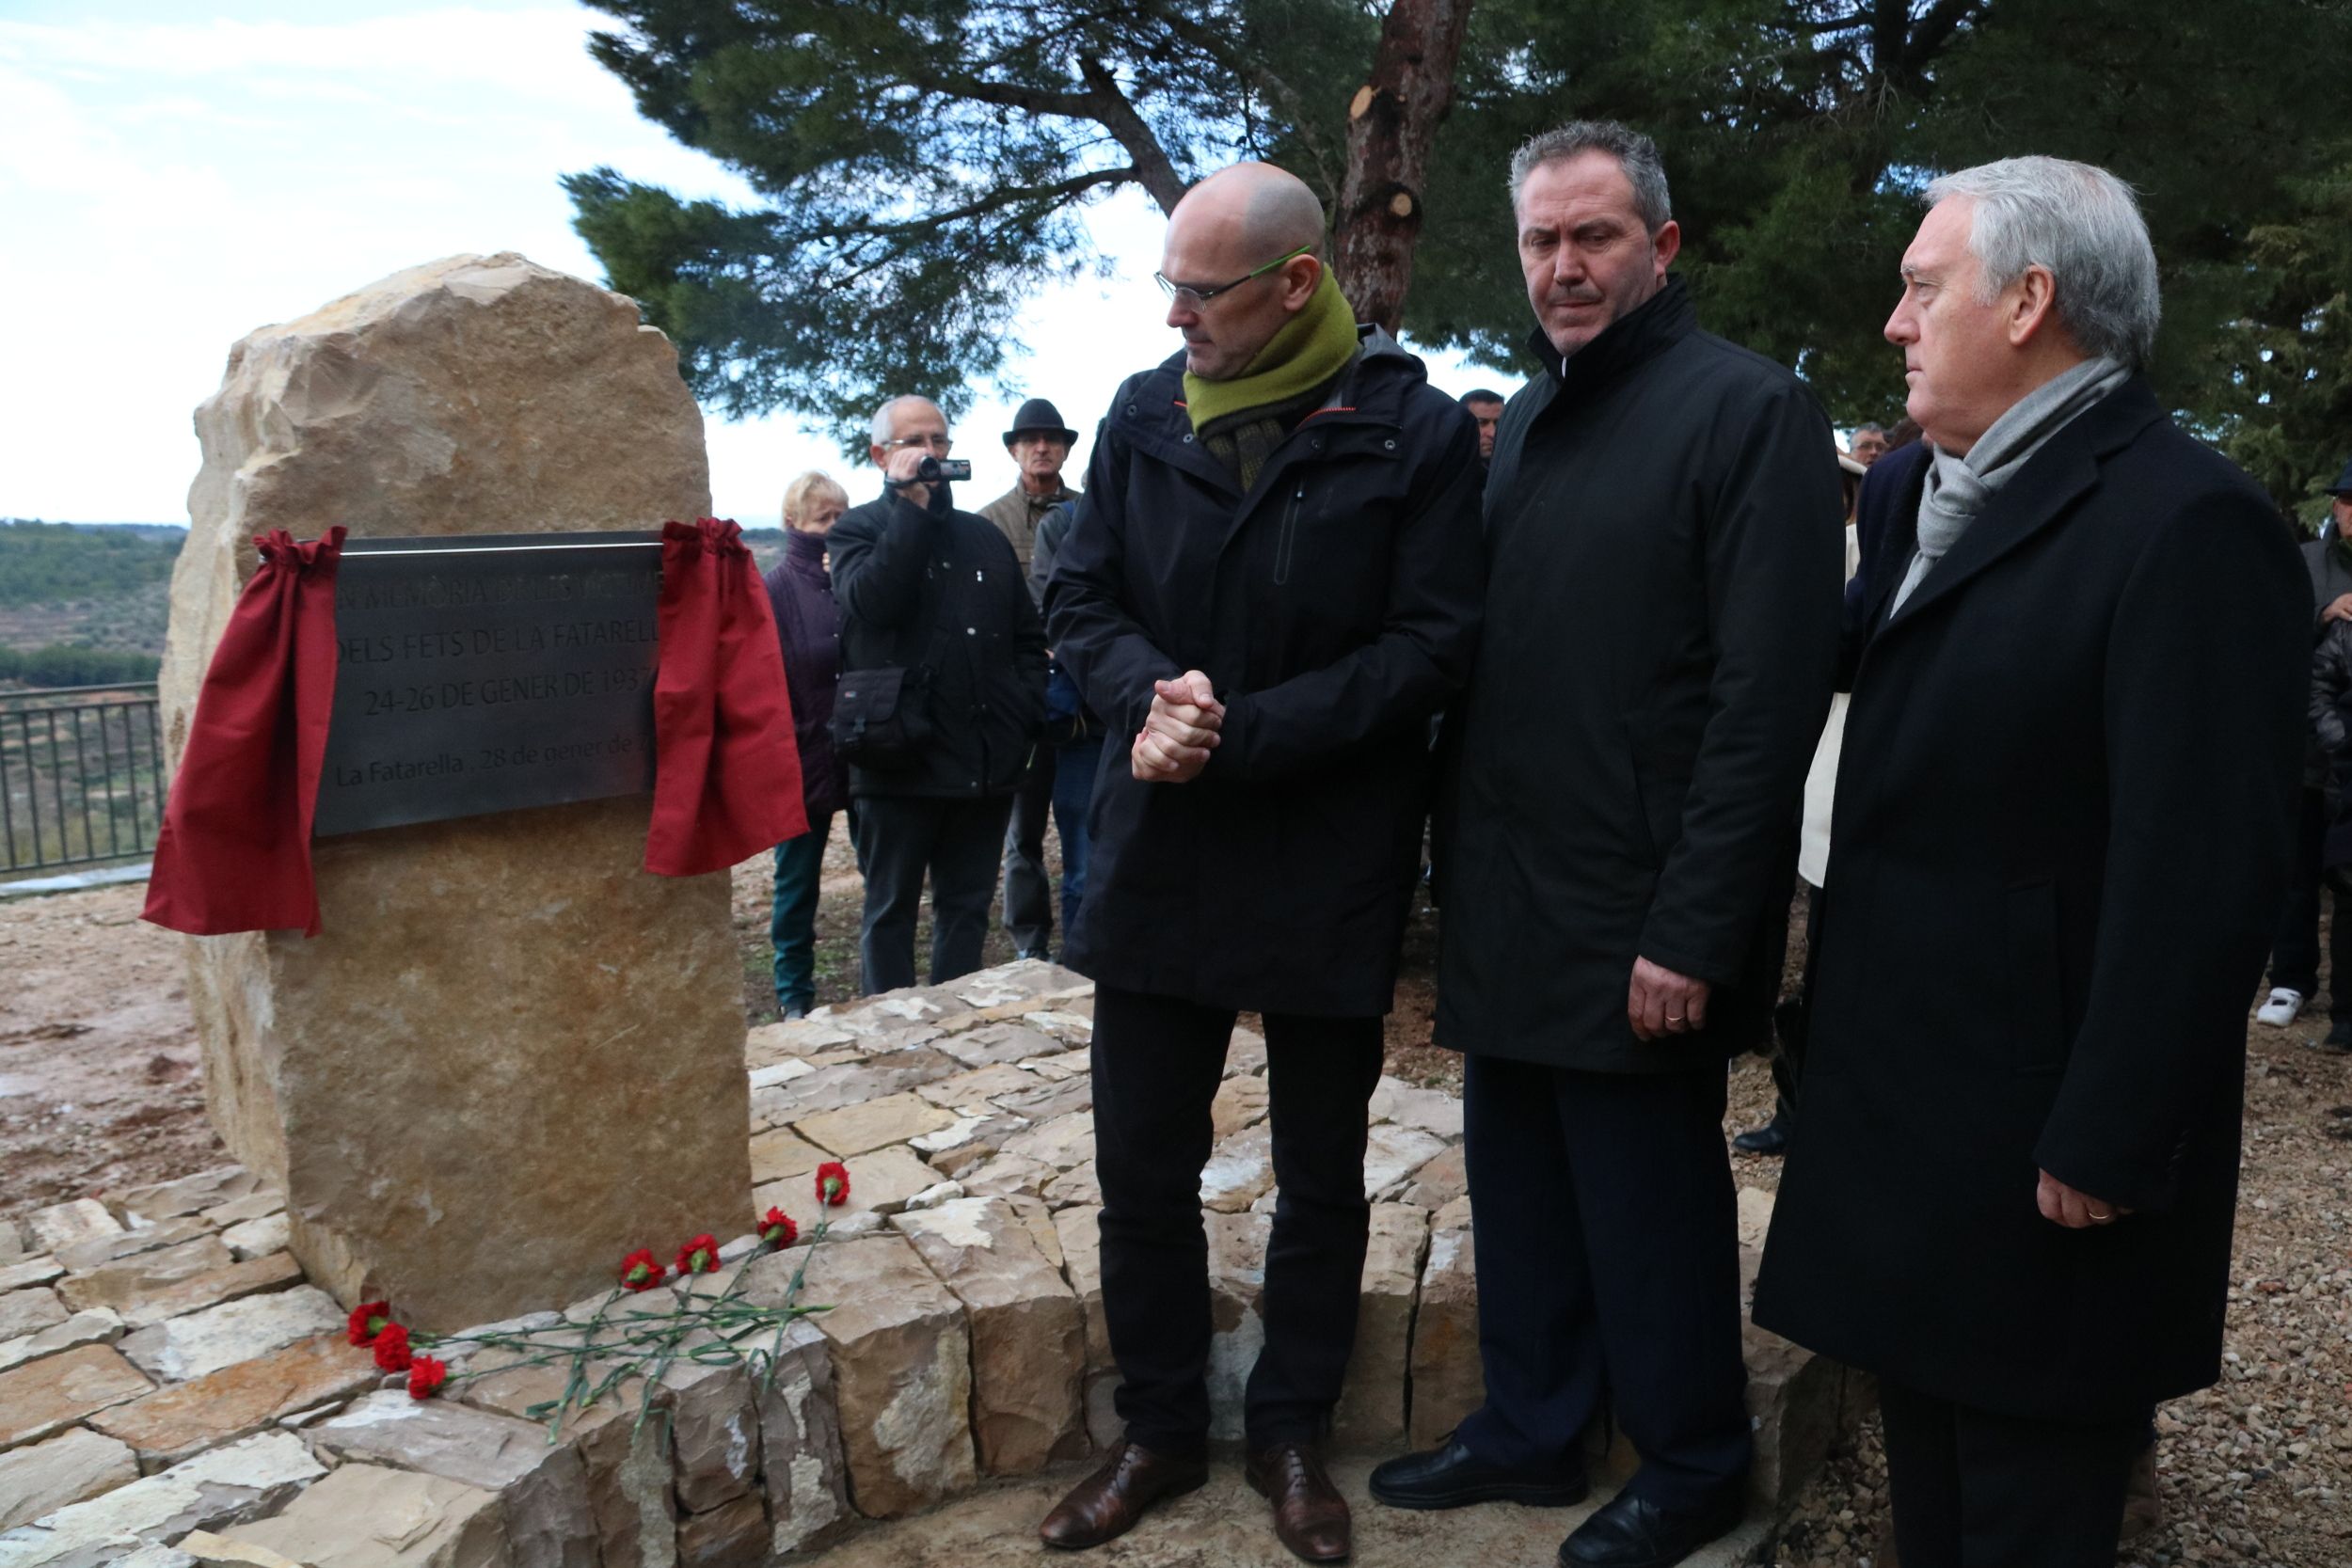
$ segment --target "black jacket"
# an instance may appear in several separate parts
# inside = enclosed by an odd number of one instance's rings
[[[1046,657],[1041,622],[1012,547],[994,526],[974,514],[954,510],[946,485],[940,484],[926,512],[891,494],[843,514],[828,535],[834,596],[840,608],[843,672],[898,666],[923,673],[921,697],[935,731],[918,764],[902,770],[850,769],[851,796],[991,797],[1009,794],[1026,770],[1042,720]]]
[[[2334,539],[2323,538],[2301,543],[2300,552],[2311,580],[2312,603],[2312,633],[2316,657],[2324,657],[2331,626],[2343,625],[2324,620],[2325,609],[2338,597],[2352,591],[2352,565],[2347,565]],[[2341,743],[2319,729],[2319,709],[2314,705],[2312,715],[2313,724],[2309,733],[2304,778],[2305,787],[2326,789],[2332,808]]]
[[[1442,914],[1437,1039],[1455,1049],[1585,1070],[1664,1070],[1722,1058],[1755,1043],[1777,991],[1779,955],[1759,936],[1791,895],[1803,785],[1828,710],[1839,637],[1843,510],[1833,436],[1814,398],[1785,368],[1698,330],[1679,278],[1563,363],[1539,334],[1532,345],[1550,369],[1514,396],[1502,415],[1486,491],[1488,605],[1477,672],[1450,730],[1438,863]],[[1708,1029],[1677,1041],[1639,1041],[1626,1017],[1635,957],[1712,983]]]
[[[1428,721],[1465,679],[1474,649],[1479,602],[1476,434],[1469,413],[1426,384],[1421,362],[1373,328],[1357,362],[1272,454],[1249,493],[1194,437],[1182,402],[1181,356],[1123,384],[1099,431],[1085,491],[1046,594],[1053,645],[1108,733],[1092,800],[1087,896],[1068,947],[1071,966],[1104,984],[1244,1010],[1367,1017],[1389,1009],[1403,927],[1418,870],[1428,772]],[[1194,668],[1209,673],[1227,710],[1220,745],[1200,777],[1181,784],[1136,783],[1129,752],[1150,707],[1154,681]]]
[[[2309,585],[2278,512],[2244,475],[2169,422],[2145,381],[2135,380],[2059,431],[2005,487],[1891,620],[1886,610],[1913,555],[1926,450],[1881,460],[1862,499],[1881,519],[1836,800],[1835,883],[1820,924],[1800,1130],[1791,1145],[1755,1300],[1755,1322],[1839,1360],[1965,1405],[2049,1420],[2122,1418],[2212,1382],[2218,1370],[2237,1172],[2247,1010],[2284,898],[2310,674]],[[2039,1170],[2096,1197],[2140,1211],[2109,1226],[2069,1231],[2037,1212]]]

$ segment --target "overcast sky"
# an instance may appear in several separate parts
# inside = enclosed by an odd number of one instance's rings
[[[448,254],[509,250],[601,282],[601,271],[572,230],[559,175],[604,165],[690,196],[749,200],[741,182],[638,117],[626,90],[585,55],[586,34],[611,20],[574,5],[493,0],[453,7],[384,0],[0,0],[0,277],[9,308],[0,394],[0,515],[79,521],[185,521],[185,494],[200,461],[190,411],[216,388],[230,344],[257,325],[292,319],[392,271]],[[1048,395],[1088,435],[1119,379],[1173,348],[1150,276],[1158,260],[1159,215],[1132,191],[1096,210],[1093,232],[1117,272],[1041,296],[1017,330],[1027,350],[1010,400],[987,400],[958,424],[959,453],[976,459],[973,505],[1011,484],[1013,471],[997,440],[1020,394]],[[805,467],[830,467],[862,499],[871,481],[847,470],[833,433],[773,419],[738,423],[707,419],[715,508],[751,527],[773,523],[784,483]],[[1432,361],[1433,380],[1454,392],[1494,376],[1451,359]]]

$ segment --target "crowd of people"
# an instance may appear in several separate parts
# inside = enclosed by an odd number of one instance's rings
[[[2160,312],[2153,252],[2131,190],[2095,166],[2021,156],[1931,183],[1884,330],[1907,383],[1906,419],[1837,438],[1790,370],[1699,329],[1660,150],[1627,126],[1580,121],[1529,141],[1507,170],[1539,374],[1513,394],[1446,395],[1386,332],[1360,325],[1321,257],[1326,214],[1294,176],[1245,163],[1203,179],[1169,214],[1159,279],[1179,351],[1123,382],[1098,425],[1081,494],[1061,474],[1076,434],[1041,399],[1003,435],[1018,483],[979,514],[960,509],[939,469],[950,434],[932,403],[893,398],[870,431],[882,494],[861,507],[820,475],[787,494],[789,555],[770,578],[802,741],[811,832],[776,851],[776,985],[787,1014],[812,1001],[810,912],[831,814],[848,809],[866,889],[860,958],[866,990],[913,983],[916,907],[930,880],[934,983],[975,967],[1002,867],[1006,924],[1025,955],[1054,940],[1041,848],[1049,814],[1062,842],[1062,958],[1097,983],[1092,1072],[1104,1297],[1125,1436],[1041,1524],[1049,1546],[1098,1546],[1206,1478],[1211,1300],[1198,1185],[1235,1016],[1263,1016],[1277,1198],[1245,1412],[1247,1469],[1287,1548],[1311,1562],[1346,1557],[1353,1517],[1318,1449],[1349,1357],[1369,1219],[1360,1169],[1405,925],[1427,860],[1440,920],[1436,1039],[1461,1053],[1486,1398],[1444,1442],[1375,1469],[1371,1496],[1397,1509],[1582,1501],[1581,1433],[1606,1410],[1640,1455],[1632,1479],[1562,1543],[1565,1568],[1668,1568],[1739,1520],[1750,1465],[1735,1196],[1722,1124],[1730,1058],[1779,1037],[1780,1111],[1741,1141],[1788,1160],[1752,1309],[1756,1323],[1878,1376],[1899,1560],[1911,1568],[2109,1563],[2153,1406],[2217,1377],[2234,1199],[2247,1006],[2277,934],[2270,1018],[2315,991],[2317,872],[2337,847],[2324,774],[2304,768],[2316,632],[2330,713],[2352,675],[2352,544],[2325,540],[2301,570],[2286,526],[2257,486],[2168,419],[2144,375]],[[1801,992],[1780,998],[1791,887],[1803,880],[1810,942]]]

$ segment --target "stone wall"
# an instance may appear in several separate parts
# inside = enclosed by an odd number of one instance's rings
[[[318,1336],[340,1320],[267,1246],[273,1195],[243,1171],[39,1215],[35,1236],[0,1244],[42,1249],[1,1276],[0,1321],[47,1325],[0,1348],[0,1497],[33,1491],[0,1525],[0,1568],[71,1563],[99,1531],[155,1544],[197,1528],[301,1561],[628,1568],[744,1563],[824,1548],[865,1521],[918,1513],[993,1478],[1065,1466],[1118,1434],[1109,1402],[1117,1378],[1102,1324],[1087,1062],[1092,996],[1075,976],[1035,963],[751,1032],[748,1060],[759,1209],[777,1204],[812,1229],[815,1165],[843,1158],[852,1183],[823,1243],[757,1256],[739,1239],[707,1285],[775,1306],[805,1267],[802,1302],[832,1308],[796,1323],[766,1384],[733,1368],[674,1367],[653,1396],[660,1419],[638,1424],[634,1390],[574,1421],[551,1449],[532,1410],[561,1392],[561,1369],[453,1354],[460,1369],[488,1373],[425,1405],[379,1387],[366,1354]],[[1366,1180],[1375,1207],[1357,1348],[1334,1426],[1338,1447],[1384,1454],[1439,1438],[1480,1398],[1473,1247],[1459,1163],[1460,1104],[1451,1097],[1384,1080],[1375,1098]],[[1211,1383],[1219,1431],[1238,1435],[1240,1388],[1262,1336],[1256,1314],[1272,1200],[1263,1043],[1237,1032],[1216,1105],[1217,1155],[1202,1183],[1217,1314]],[[1863,1392],[1840,1369],[1750,1330],[1758,1510],[1783,1503],[1856,1418]],[[1622,1480],[1631,1456],[1600,1432],[1591,1452],[1601,1481]],[[1770,1196],[1747,1192],[1740,1205],[1750,1274]],[[339,1528],[378,1555],[340,1559],[322,1546]]]

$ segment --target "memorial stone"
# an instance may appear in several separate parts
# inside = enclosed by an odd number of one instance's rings
[[[639,794],[322,836],[314,857],[325,934],[278,932],[187,939],[210,1112],[234,1156],[285,1195],[292,1252],[343,1304],[388,1295],[411,1325],[443,1331],[574,1300],[599,1286],[628,1247],[740,1225],[750,1212],[751,1176],[743,1140],[709,1135],[749,1121],[740,1003],[724,876],[664,879],[642,871],[650,801]],[[172,761],[183,751],[204,667],[256,559],[249,540],[275,527],[311,539],[341,524],[354,540],[639,533],[709,510],[700,413],[677,374],[674,349],[627,298],[505,254],[446,259],[394,275],[292,323],[260,328],[232,349],[222,387],[196,416],[205,461],[190,495],[191,529],[173,580],[162,705]],[[451,680],[499,679],[517,708],[569,699],[564,685],[483,668],[469,641],[448,660]],[[542,616],[502,611],[509,641],[599,619],[558,601]],[[368,662],[346,648],[338,681],[363,694]]]

